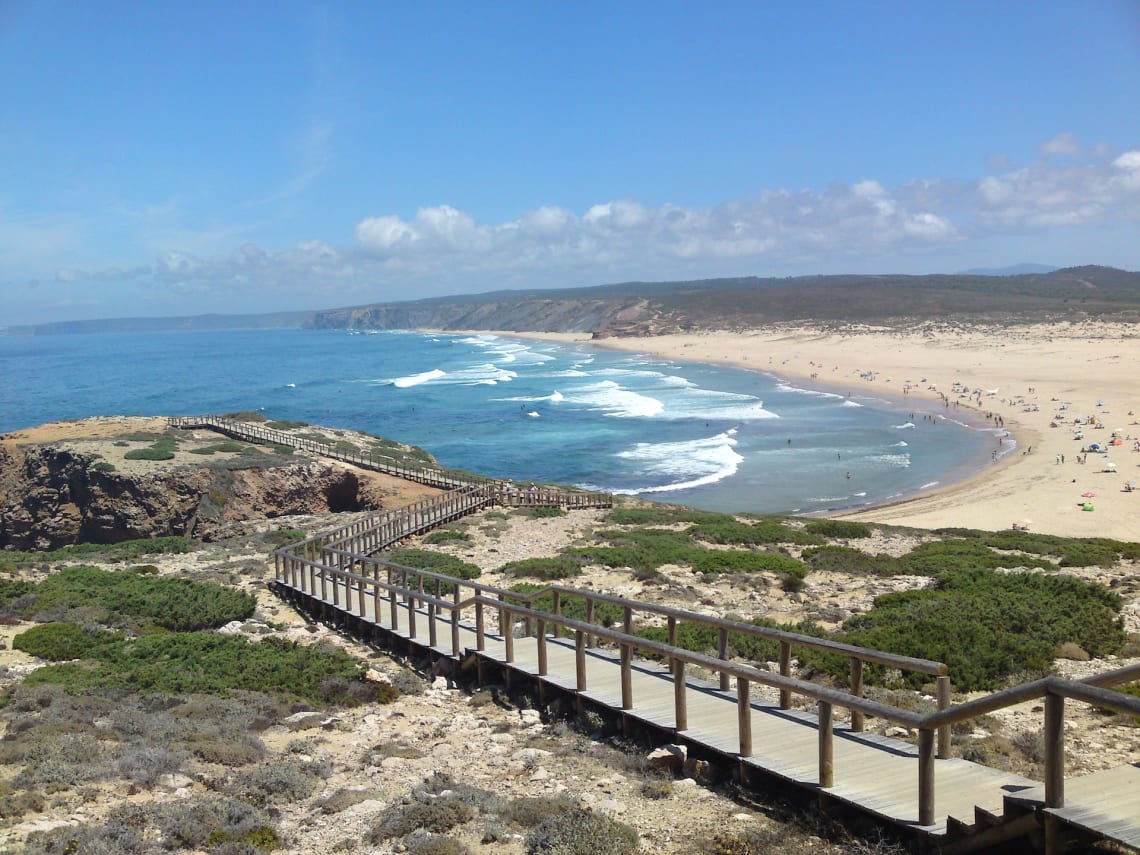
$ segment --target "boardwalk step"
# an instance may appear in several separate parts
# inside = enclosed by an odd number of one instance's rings
[[[974,825],[976,829],[991,828],[1001,825],[1003,821],[1003,817],[979,806],[975,806],[974,811]]]

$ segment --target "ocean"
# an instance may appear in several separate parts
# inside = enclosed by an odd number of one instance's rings
[[[443,465],[503,478],[568,484],[723,512],[808,513],[887,502],[965,478],[990,463],[997,441],[991,428],[958,421],[958,413],[912,399],[849,397],[741,369],[679,362],[591,347],[493,336],[293,329],[0,337],[0,433],[51,421],[109,414],[188,415],[257,410],[272,418],[357,430],[424,447]],[[999,450],[1012,452],[1008,439]]]

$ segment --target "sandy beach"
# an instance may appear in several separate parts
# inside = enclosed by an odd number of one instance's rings
[[[786,325],[762,331],[721,331],[590,341],[594,345],[685,361],[738,365],[806,385],[855,396],[872,395],[900,399],[920,418],[979,417],[1010,432],[1018,448],[968,480],[894,504],[842,514],[849,518],[929,528],[957,526],[994,530],[1022,524],[1039,533],[1140,540],[1140,491],[1126,492],[1127,481],[1140,483],[1140,331],[1132,324],[1085,321],[1023,326],[932,323],[909,329],[852,326],[839,329],[808,324]],[[587,335],[526,335],[530,337],[583,342]],[[1105,445],[1109,453],[1081,452],[1092,443]]]

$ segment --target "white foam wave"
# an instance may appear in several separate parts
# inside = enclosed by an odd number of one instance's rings
[[[607,416],[622,417],[651,417],[659,415],[665,408],[661,400],[625,389],[612,380],[605,380],[598,383],[569,390],[565,399],[570,403],[583,405],[591,409],[603,411]]]
[[[941,482],[936,480],[936,481],[929,482],[920,486],[919,490],[924,490],[933,488]]]
[[[397,388],[409,388],[441,378],[446,376],[445,372],[439,369],[434,369],[429,371],[394,379],[390,383]]]
[[[838,394],[819,390],[807,389],[795,386],[785,383],[779,383],[776,388],[781,391],[819,397],[838,399],[844,397]]]
[[[563,401],[564,397],[561,392],[556,390],[549,395],[529,396],[515,396],[491,399],[496,401],[507,402],[534,403],[543,401],[556,403]]]
[[[902,468],[909,467],[911,463],[911,459],[909,453],[903,453],[899,454],[889,454],[873,455],[865,459],[871,462],[883,463],[888,465]]]
[[[648,487],[632,488],[616,491],[626,494],[632,494],[682,491],[718,482],[735,474],[744,458],[735,450],[736,441],[725,432],[712,437],[686,441],[655,443],[639,443],[632,448],[618,453],[616,457],[635,462],[639,471],[667,479],[668,483]]]
[[[845,399],[842,406],[847,407],[863,407],[863,405],[849,399]]]
[[[895,443],[893,447],[907,447],[910,445],[906,442],[900,440],[899,442]]]
[[[898,425],[892,426],[896,429],[911,429],[915,427],[914,423],[910,422],[906,422],[906,423]]]

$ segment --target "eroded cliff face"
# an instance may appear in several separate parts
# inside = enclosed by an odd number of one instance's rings
[[[52,446],[33,445],[25,446],[0,446],[0,549],[45,550],[82,542],[109,543],[154,536],[183,535],[210,541],[232,522],[282,516],[376,509],[382,506],[382,496],[357,471],[320,460],[296,459],[283,464],[254,468],[229,468],[217,466],[185,466],[157,471],[132,473],[99,471],[97,455]]]

